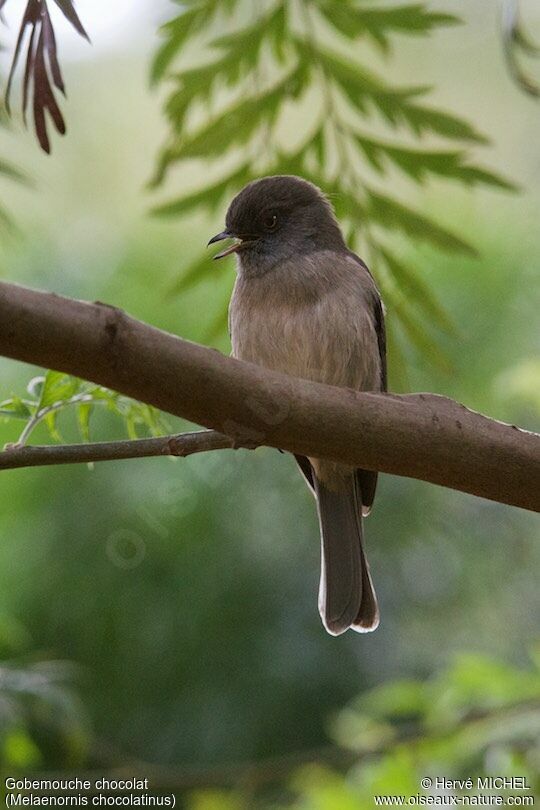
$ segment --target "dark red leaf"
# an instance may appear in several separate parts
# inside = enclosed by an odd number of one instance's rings
[[[47,0],[27,0],[26,8],[22,19],[6,89],[6,110],[10,112],[9,101],[14,75],[18,65],[27,29],[31,28],[23,80],[22,105],[25,124],[31,90],[33,88],[33,115],[36,134],[41,147],[45,152],[50,153],[51,146],[47,129],[47,113],[49,114],[57,131],[63,135],[66,131],[65,121],[55,97],[54,87],[65,95],[65,87],[58,57],[56,37],[47,5]],[[53,0],[68,20],[83,37],[89,39],[76,13],[72,0]],[[0,0],[0,12],[5,5],[8,0]]]
[[[21,24],[8,79],[5,96],[5,103],[6,109],[10,114],[10,95],[13,78],[17,66],[24,37],[27,27],[36,25],[40,16],[40,5],[39,0],[29,0]]]
[[[42,28],[45,46],[49,59],[51,74],[55,85],[65,96],[65,87],[57,54],[56,38],[48,10],[45,7],[42,17]]]
[[[34,120],[36,135],[42,149],[48,154],[50,154],[50,143],[47,131],[46,125],[44,108],[41,105],[40,99],[35,94],[33,104]]]
[[[23,119],[26,126],[27,121],[27,111],[30,79],[33,74],[35,54],[35,46],[37,26],[33,25],[32,29],[28,49],[24,76],[23,85],[23,99],[22,103]]]
[[[61,134],[65,134],[66,129],[64,119],[56,101],[50,83],[45,61],[45,41],[42,27],[36,49],[34,65],[34,117],[36,132],[40,145],[46,152],[50,154],[50,143],[47,131],[45,112],[49,112],[57,130]]]
[[[61,10],[64,15],[77,31],[82,36],[90,42],[90,39],[81,22],[75,10],[72,0],[54,0],[56,4]]]

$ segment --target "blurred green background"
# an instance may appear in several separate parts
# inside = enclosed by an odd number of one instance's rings
[[[0,491],[0,682],[0,758],[4,771],[106,769],[129,763],[149,763],[160,768],[156,784],[172,769],[187,786],[236,781],[214,775],[232,764],[277,757],[275,780],[282,785],[268,798],[216,792],[186,799],[195,808],[273,807],[338,808],[372,806],[357,785],[375,784],[346,771],[355,758],[337,758],[336,773],[319,769],[289,779],[288,757],[311,750],[322,762],[334,740],[357,751],[351,739],[366,723],[339,712],[360,694],[398,679],[428,680],[436,691],[426,699],[432,709],[462,688],[464,705],[496,692],[487,709],[539,694],[531,660],[538,642],[540,546],[537,518],[531,514],[418,482],[384,476],[367,530],[370,558],[381,605],[382,624],[374,635],[331,638],[323,632],[316,609],[319,545],[315,507],[290,458],[262,448],[256,452],[214,453],[179,461],[147,460],[85,467],[2,472]],[[136,316],[194,341],[208,342],[209,328],[223,308],[234,281],[233,263],[219,265],[201,284],[171,296],[171,284],[221,224],[225,210],[162,221],[147,214],[165,195],[145,189],[166,133],[159,91],[148,90],[148,71],[158,23],[171,17],[170,3],[138,2],[106,27],[106,5],[80,1],[78,9],[96,43],[92,48],[65,29],[60,39],[70,98],[65,108],[70,133],[47,158],[16,119],[12,132],[0,130],[0,153],[25,169],[36,185],[32,189],[2,181],[0,192],[22,234],[1,239],[0,278],[123,307]],[[495,11],[490,0],[438,3],[466,18],[464,27],[401,43],[388,70],[406,81],[434,84],[437,104],[458,112],[493,139],[493,147],[481,149],[480,161],[522,186],[519,195],[433,183],[410,191],[418,208],[449,224],[478,248],[480,258],[447,257],[426,247],[398,246],[437,296],[456,327],[456,335],[436,336],[450,363],[446,371],[409,343],[404,347],[408,390],[443,393],[496,418],[538,430],[540,409],[539,300],[540,107],[513,84],[504,65]],[[489,746],[492,760],[469,760],[469,770],[540,771],[538,741],[540,711],[536,702],[536,722],[527,733],[527,764],[505,740]],[[36,370],[0,359],[1,398],[23,391]],[[405,761],[396,753],[392,773],[381,784],[408,793],[407,780],[423,760]],[[122,423],[104,415],[92,425],[96,439],[125,435]],[[456,752],[437,753],[441,772],[456,772]],[[16,426],[0,424],[0,444],[17,439]],[[512,668],[531,670],[528,683],[517,688]],[[470,695],[464,682],[477,667],[483,674]],[[458,698],[451,727],[456,733],[465,714]],[[411,693],[410,715],[428,712]],[[61,423],[66,439],[77,435],[69,417]],[[230,350],[224,334],[210,341],[222,351]],[[193,180],[176,172],[176,191]],[[501,661],[484,672],[481,655]]]

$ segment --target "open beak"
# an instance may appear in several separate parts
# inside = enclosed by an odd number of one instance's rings
[[[242,240],[240,238],[230,246],[212,257],[215,260],[220,259],[235,252],[237,252],[242,244]],[[210,239],[207,246],[226,239],[235,238],[233,234],[226,230],[225,230]]]

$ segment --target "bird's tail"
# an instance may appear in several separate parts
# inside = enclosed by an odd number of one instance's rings
[[[379,621],[379,610],[363,545],[362,518],[362,499],[357,475],[353,473],[344,479],[338,491],[331,490],[313,475],[317,499],[321,533],[321,575],[319,595],[319,610],[323,623],[330,634],[339,635],[351,627],[358,632],[368,632],[377,628]]]

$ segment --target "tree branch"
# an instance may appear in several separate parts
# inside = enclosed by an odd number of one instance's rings
[[[231,438],[217,432],[210,430],[152,438],[66,445],[28,446],[9,445],[0,455],[0,470],[41,466],[48,466],[78,463],[90,463],[162,456],[181,457],[211,450],[226,449],[237,447]]]
[[[420,479],[508,504],[540,511],[540,435],[486,418],[445,397],[429,394],[396,395],[358,392],[297,379],[231,358],[212,350],[178,338],[137,321],[117,309],[100,303],[89,304],[0,282],[0,355],[69,373],[100,384],[231,437],[237,445],[263,444],[303,455],[328,458],[369,469]]]

